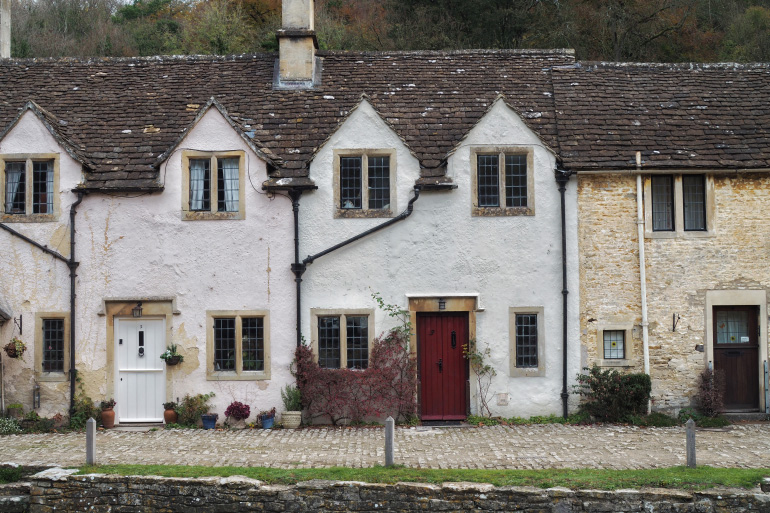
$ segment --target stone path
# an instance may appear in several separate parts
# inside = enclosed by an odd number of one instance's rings
[[[587,426],[531,425],[527,426],[468,428],[397,428],[395,461],[408,467],[430,468],[523,469],[554,468],[589,468],[632,469],[667,467],[685,464],[685,428],[640,428],[628,426]],[[384,463],[384,428],[313,428],[297,430],[251,430],[235,431],[163,430],[144,432],[101,431],[97,433],[97,463],[206,465],[211,466],[265,466],[282,468],[343,467],[367,467]],[[770,467],[770,424],[745,424],[722,429],[702,429],[697,432],[697,464],[719,467]],[[81,433],[16,435],[0,437],[0,463],[75,466],[85,463],[85,435]]]

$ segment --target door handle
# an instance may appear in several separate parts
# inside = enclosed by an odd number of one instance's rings
[[[439,362],[438,360],[437,364],[439,367],[439,372],[442,373],[443,371],[443,359],[439,359]]]
[[[732,350],[734,351],[728,351],[725,353],[727,357],[728,356],[732,357],[736,356],[740,356],[744,353],[742,351],[738,351]]]

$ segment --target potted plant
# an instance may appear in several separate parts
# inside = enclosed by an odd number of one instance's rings
[[[218,418],[218,413],[205,413],[201,415],[202,425],[203,423],[203,429],[215,429],[216,425],[216,422]]]
[[[281,395],[285,409],[282,413],[282,423],[284,428],[295,429],[301,425],[302,415],[301,392],[295,385],[286,385],[281,391]]]
[[[114,428],[115,415],[114,408],[116,404],[116,400],[112,399],[106,400],[102,400],[100,406],[102,411],[101,416],[102,424],[105,429],[109,429]]]
[[[171,366],[176,365],[184,361],[183,355],[179,354],[177,348],[177,344],[171,344],[159,357],[165,361],[167,365]]]
[[[14,403],[7,406],[7,412],[8,416],[17,420],[23,418],[23,405],[20,403]]]
[[[247,419],[250,415],[250,406],[246,404],[241,403],[237,401],[233,401],[227,408],[225,412],[225,416],[229,419],[231,418],[237,421],[242,421]]]
[[[170,424],[174,423],[174,424],[178,422],[178,415],[175,410],[177,405],[176,402],[170,401],[172,402],[167,402],[163,403],[164,411],[164,420],[166,424]]]
[[[263,429],[271,429],[274,424],[274,419],[276,411],[275,406],[270,410],[264,411],[260,411],[258,415],[259,420]]]
[[[8,356],[11,358],[24,360],[23,355],[26,350],[26,345],[19,338],[14,336],[9,343],[4,346],[4,349]]]

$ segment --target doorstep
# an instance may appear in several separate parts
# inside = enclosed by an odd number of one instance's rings
[[[163,429],[166,425],[163,423],[124,423],[122,424],[116,424],[114,428],[111,429],[111,431],[138,432],[146,432],[152,429]]]

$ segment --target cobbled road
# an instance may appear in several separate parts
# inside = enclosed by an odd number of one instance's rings
[[[551,468],[582,468],[635,469],[667,467],[685,464],[685,431],[684,427],[666,428],[640,428],[629,426],[587,426],[529,425],[470,428],[397,428],[395,432],[395,462],[413,468],[534,469]],[[97,464],[171,464],[217,466],[262,466],[279,468],[350,467],[369,467],[384,463],[384,428],[307,428],[299,430],[242,430],[238,431],[162,430],[144,432],[104,431],[97,432]],[[722,429],[698,429],[696,435],[697,465],[747,468],[770,467],[770,424],[741,424]],[[27,465],[79,466],[85,463],[85,433],[50,434],[8,435],[0,438],[0,462]]]

